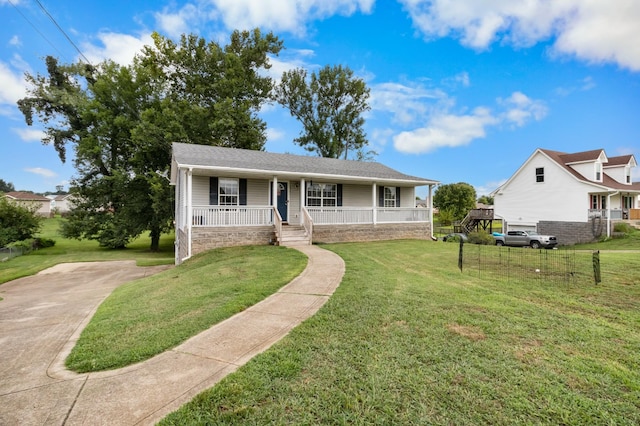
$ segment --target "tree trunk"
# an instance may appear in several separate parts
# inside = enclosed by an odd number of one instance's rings
[[[159,242],[161,233],[158,227],[153,228],[155,229],[151,229],[150,233],[151,239],[151,243],[150,250],[153,252],[158,252],[159,250]]]

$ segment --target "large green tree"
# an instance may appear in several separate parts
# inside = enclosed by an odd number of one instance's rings
[[[75,196],[75,206],[63,230],[66,236],[98,240],[105,247],[120,248],[146,230],[150,231],[152,251],[158,248],[160,234],[170,228],[173,214],[171,191],[166,178],[170,165],[171,142],[181,142],[255,149],[262,149],[266,139],[264,123],[256,116],[262,104],[268,100],[273,83],[263,72],[269,65],[268,55],[278,53],[283,45],[273,34],[262,35],[259,30],[232,33],[229,44],[224,47],[195,36],[183,36],[178,44],[157,34],[153,34],[154,46],[147,46],[130,66],[121,66],[107,60],[95,66],[83,64],[59,64],[55,58],[46,57],[47,75],[26,76],[30,86],[27,97],[17,102],[28,124],[32,125],[36,117],[44,125],[46,136],[43,142],[53,144],[64,163],[68,145],[74,148],[76,173],[70,189]]]
[[[461,220],[471,209],[475,208],[476,202],[476,192],[474,187],[468,183],[460,182],[458,183],[440,185],[436,190],[433,197],[433,204],[441,211],[445,211],[452,215],[454,220]]]
[[[314,152],[323,157],[342,158],[346,159],[351,155],[358,159],[364,159],[373,152],[364,152],[368,142],[363,128],[364,122],[363,113],[369,110],[368,100],[370,91],[363,80],[354,76],[353,71],[347,67],[327,65],[316,73],[312,72],[309,78],[307,71],[303,69],[295,69],[284,73],[280,84],[275,89],[275,100],[288,109],[293,117],[297,118],[303,126],[303,130],[295,142],[309,151]]]

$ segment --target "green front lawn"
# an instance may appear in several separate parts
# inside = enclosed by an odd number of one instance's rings
[[[105,300],[83,332],[66,361],[67,367],[78,372],[94,371],[117,368],[147,359],[179,344],[202,331],[266,298],[297,276],[306,267],[307,257],[299,251],[275,246],[257,246],[214,250],[195,257],[176,268],[142,279],[130,282],[118,288]]]
[[[44,219],[42,228],[37,236],[55,240],[55,246],[31,252],[27,255],[17,257],[4,262],[0,262],[0,284],[15,279],[31,275],[60,263],[75,262],[121,260],[136,260],[139,267],[174,263],[174,237],[173,233],[161,235],[159,252],[150,252],[150,238],[146,234],[131,242],[126,249],[118,250],[103,248],[95,241],[67,239],[62,237],[59,233],[60,222],[64,219],[58,218]]]
[[[340,287],[320,311],[271,348],[164,420],[163,424],[423,424],[601,424],[633,425],[640,424],[640,257],[635,254],[602,254],[603,283],[597,286],[587,283],[569,286],[538,283],[509,283],[462,274],[456,269],[457,245],[415,241],[325,245],[346,261],[346,274]]]

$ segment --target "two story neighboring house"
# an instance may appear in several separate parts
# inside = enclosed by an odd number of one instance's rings
[[[429,186],[429,201],[436,181],[404,174],[378,163],[315,157],[179,143],[173,143],[172,148],[171,183],[175,186],[176,263],[180,263],[193,255],[216,247],[255,244],[309,244],[316,242],[366,241],[407,238],[432,239],[432,206],[419,208],[415,206],[416,187]]]
[[[640,184],[632,182],[632,169],[638,165],[633,155],[608,157],[603,149],[572,153],[566,153],[538,148],[507,181],[492,193],[494,197],[494,209],[496,217],[503,220],[503,230],[531,229],[543,234],[556,235],[561,245],[592,241],[604,235],[610,236],[615,221],[630,219],[640,214],[638,203]]]

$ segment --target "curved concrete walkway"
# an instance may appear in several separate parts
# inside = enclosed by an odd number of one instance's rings
[[[78,336],[101,302],[116,287],[124,282],[157,272],[159,268],[137,268],[133,262],[114,262],[60,265],[34,276],[0,285],[0,326],[0,425],[142,425],[153,424],[223,378],[285,336],[289,331],[316,312],[327,300],[341,282],[344,271],[344,262],[338,255],[315,246],[296,247],[308,256],[308,265],[301,275],[267,299],[203,332],[175,348],[144,362],[117,370],[96,373],[78,374],[66,370],[63,363]]]

